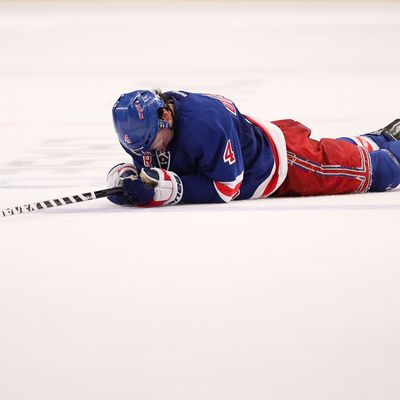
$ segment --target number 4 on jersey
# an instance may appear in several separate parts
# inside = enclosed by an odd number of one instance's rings
[[[224,162],[228,162],[231,165],[236,162],[235,155],[232,148],[231,142],[229,139],[228,142],[227,142],[224,154]]]

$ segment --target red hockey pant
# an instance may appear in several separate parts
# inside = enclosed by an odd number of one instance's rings
[[[286,142],[288,158],[288,173],[285,180],[277,192],[277,196],[295,196],[326,195],[365,192],[370,188],[372,174],[370,156],[365,149],[344,141],[333,139],[322,139],[318,141],[310,138],[311,130],[297,121],[291,120],[272,121],[283,131]]]

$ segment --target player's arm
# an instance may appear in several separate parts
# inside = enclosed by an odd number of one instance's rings
[[[181,177],[184,189],[182,201],[188,203],[218,203],[229,202],[239,195],[241,186],[243,179],[243,165],[240,148],[237,143],[228,137],[222,136],[218,139],[219,142],[206,148],[199,164],[199,173],[187,175]]]
[[[217,203],[228,202],[232,200],[239,194],[239,190],[243,176],[243,172],[238,176],[235,181],[224,182],[220,182],[201,174],[191,174],[180,177],[173,172],[158,168],[142,168],[139,175],[134,173],[128,169],[128,172],[120,175],[120,185],[123,189],[123,194],[111,197],[108,199],[117,204],[130,204],[142,206],[157,206],[175,204],[182,202],[187,203]]]
[[[188,145],[187,151],[197,162],[198,172],[178,177],[174,172],[153,168],[143,168],[140,174],[141,181],[152,186],[154,190],[154,197],[150,205],[157,205],[176,204],[180,202],[189,203],[221,203],[231,201],[238,195],[243,178],[243,164],[240,145],[233,123],[230,122],[228,129],[224,129],[222,125],[210,127],[206,125],[202,127],[201,134],[193,139]],[[132,186],[132,192],[141,189],[140,184],[136,182]]]
[[[124,190],[124,197],[128,203],[144,206],[156,206],[183,203],[219,203],[231,201],[238,195],[243,178],[243,164],[239,140],[232,122],[228,120],[229,124],[227,129],[220,125],[211,127],[204,124],[201,128],[201,134],[194,138],[188,145],[187,151],[198,163],[198,173],[179,176],[173,172],[158,168],[142,168],[137,176],[132,176],[122,180],[122,186]]]
[[[232,200],[238,195],[243,178],[244,170],[240,143],[233,120],[229,117],[211,120],[209,124],[203,122],[199,123],[199,129],[200,133],[191,144],[190,150],[196,156],[198,167],[197,173],[183,176],[181,177],[184,189],[184,192],[182,201],[188,203],[217,203],[228,202]]]

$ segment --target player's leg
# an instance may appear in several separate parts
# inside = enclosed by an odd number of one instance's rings
[[[337,138],[357,145],[365,149],[370,152],[372,168],[372,183],[369,191],[376,192],[386,191],[397,187],[400,183],[400,131],[400,119],[396,119],[391,123],[380,130],[355,137],[349,137]]]
[[[337,140],[343,140],[356,145],[360,146],[364,148],[369,152],[377,150],[384,147],[388,142],[392,141],[396,141],[400,140],[400,119],[397,119],[391,123],[383,128],[376,131],[365,134],[359,136],[351,137],[341,137]]]
[[[371,152],[367,151],[363,146],[356,146],[346,141],[334,139],[322,139],[318,141],[310,138],[310,130],[298,122],[291,120],[274,121],[282,130],[286,140],[288,159],[288,176],[278,191],[277,196],[294,196],[321,195],[375,191],[386,191],[398,186],[400,182],[400,142],[396,139],[382,143],[382,148]]]
[[[280,127],[285,137],[288,159],[288,173],[286,179],[278,190],[276,196],[305,196],[339,194],[365,192],[370,188],[372,180],[371,160],[368,151],[361,147],[345,141],[334,139],[327,139],[315,140],[310,138],[311,130],[295,120],[281,120],[272,122]]]
[[[372,182],[369,191],[376,192],[386,191],[397,187],[400,183],[400,141],[396,140],[393,140],[383,145],[381,149],[371,152],[370,154],[372,169]]]

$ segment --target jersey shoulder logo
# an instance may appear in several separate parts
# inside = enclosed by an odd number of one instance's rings
[[[231,165],[236,161],[235,155],[233,150],[232,147],[230,138],[227,142],[224,153],[224,161],[225,163],[228,162],[230,166]]]
[[[225,107],[229,112],[236,116],[237,114],[236,109],[234,104],[231,100],[224,97],[220,95],[210,94],[205,94],[206,96],[219,100]]]

